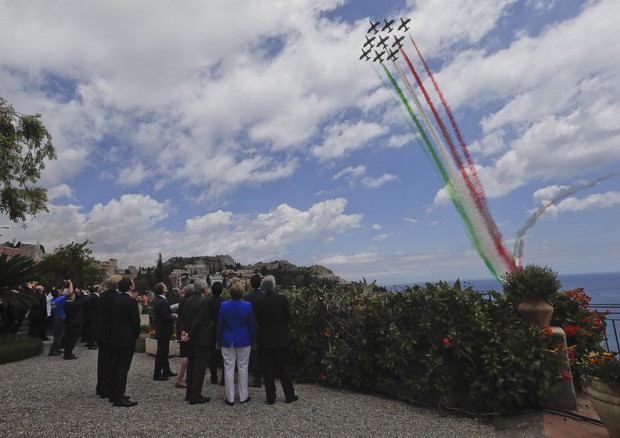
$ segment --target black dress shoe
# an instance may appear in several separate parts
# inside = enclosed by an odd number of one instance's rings
[[[70,356],[63,357],[64,360],[71,360],[79,358],[75,355],[73,354]]]
[[[167,381],[169,380],[168,377],[162,375],[160,376],[155,376],[154,375],[153,380],[158,381]]]
[[[286,403],[292,403],[298,400],[300,398],[296,395],[294,395],[294,396],[286,398]]]
[[[245,400],[240,402],[242,404],[244,404],[250,401],[252,399],[248,396]]]
[[[113,403],[113,406],[120,407],[132,407],[138,404],[136,403],[138,402],[127,400],[129,399],[122,399],[119,401],[117,401]]]
[[[230,402],[227,400],[225,400],[225,403],[229,406],[234,406],[234,402]]]
[[[91,350],[96,350],[99,348],[96,346],[89,346],[88,349]]]
[[[168,373],[163,373],[162,375],[165,377],[174,377],[178,375],[177,373],[170,372]]]
[[[204,404],[209,402],[210,401],[210,397],[208,397],[200,396],[199,398],[191,399],[189,402],[190,405],[200,404]]]

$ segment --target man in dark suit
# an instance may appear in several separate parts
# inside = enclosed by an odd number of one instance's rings
[[[90,287],[90,294],[85,305],[85,323],[87,327],[86,331],[87,335],[87,346],[89,350],[97,350],[96,341],[96,331],[98,326],[100,293],[101,289],[99,285],[95,285]]]
[[[117,288],[118,282],[123,278],[119,275],[113,275],[108,279],[107,284],[108,289],[100,295],[99,304],[99,317],[96,323],[95,331],[98,348],[97,373],[97,380],[96,393],[102,398],[109,398],[111,394],[112,377],[111,373],[112,365],[110,351],[110,339],[112,323],[113,309],[113,302],[119,294]]]
[[[260,365],[259,351],[255,349],[252,349],[250,354],[249,365],[249,371],[251,372],[253,379],[249,386],[260,388],[262,379]],[[265,293],[261,288],[261,283],[262,279],[260,274],[256,274],[250,278],[250,283],[253,289],[253,290],[244,296],[244,300],[251,303],[254,309],[254,303],[258,300],[264,297]]]
[[[221,282],[214,282],[211,288],[211,294],[212,296],[207,299],[207,304],[211,319],[215,325],[218,320],[220,306],[223,300],[221,296],[223,290],[223,286]],[[219,350],[215,348],[216,341],[215,336],[215,330],[213,330],[211,338],[209,342],[210,343],[209,352],[209,366],[212,384],[216,384],[218,380],[217,371],[219,367],[223,368],[222,356]],[[222,372],[221,384],[224,385],[224,376]]]
[[[45,331],[45,325],[47,313],[47,304],[43,286],[36,285],[33,293],[38,303],[30,307],[29,316],[29,325],[28,336],[37,337],[43,340],[48,340]]]
[[[290,353],[289,349],[290,339],[288,325],[290,315],[288,302],[286,297],[275,293],[275,278],[270,275],[263,279],[262,288],[265,292],[265,296],[254,303],[254,316],[259,327],[258,344],[267,400],[268,405],[274,404],[276,399],[275,376],[275,369],[278,367],[281,384],[288,404],[299,400],[293,388],[290,364]]]
[[[177,314],[173,313],[166,297],[168,290],[164,283],[157,283],[154,288],[154,292],[156,295],[154,302],[154,321],[155,337],[157,341],[157,350],[155,360],[155,365],[153,379],[159,381],[168,380],[169,377],[178,375],[171,371],[169,361],[169,346],[170,338],[174,331],[174,323],[177,318]]]
[[[137,302],[131,293],[134,287],[133,280],[129,277],[125,277],[118,284],[120,295],[114,300],[110,341],[113,383],[110,399],[114,406],[123,407],[135,406],[138,402],[132,401],[125,394],[128,373],[130,368],[135,348],[136,341],[140,333],[140,315]]]
[[[198,280],[194,282],[195,292],[187,300],[183,308],[182,318],[184,331],[182,333],[182,340],[189,343],[188,365],[186,381],[187,385],[186,394],[186,399],[191,405],[198,404],[203,404],[209,402],[211,398],[202,396],[202,391],[208,360],[209,348],[213,330],[213,323],[210,316],[206,300],[206,296],[209,292],[206,282],[202,280]]]

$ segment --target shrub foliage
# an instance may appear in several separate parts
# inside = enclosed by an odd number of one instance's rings
[[[396,293],[379,289],[371,285],[360,287],[311,287],[288,291],[292,317],[293,353],[301,379],[362,390],[386,392],[407,399],[460,408],[475,413],[489,412],[508,414],[525,408],[542,406],[547,396],[560,386],[559,372],[558,339],[543,332],[522,319],[502,295],[492,292],[492,300],[469,288],[462,290],[459,281],[453,286],[441,282],[408,288]]]

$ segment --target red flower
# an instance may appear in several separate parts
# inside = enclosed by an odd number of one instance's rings
[[[563,371],[560,375],[561,380],[565,381],[566,382],[570,382],[572,379],[571,373],[568,371]]]
[[[322,382],[326,381],[327,380],[327,376],[322,374],[319,377],[319,381]]]
[[[563,327],[563,329],[567,336],[574,336],[576,332],[576,327],[572,325],[568,325],[570,326]]]
[[[449,348],[451,346],[451,342],[449,338],[447,338],[447,337],[443,339],[443,343],[446,348]]]
[[[553,333],[552,329],[548,326],[542,329],[541,339],[547,339],[548,337],[553,335]]]
[[[330,329],[326,329],[325,331],[324,329],[323,336],[327,337],[331,337],[332,335],[332,331]]]

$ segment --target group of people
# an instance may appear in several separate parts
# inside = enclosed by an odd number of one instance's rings
[[[239,403],[250,402],[248,386],[261,387],[264,382],[267,404],[274,404],[276,400],[275,374],[277,370],[287,404],[299,400],[294,391],[289,360],[289,309],[286,297],[275,293],[275,278],[269,275],[263,279],[257,274],[249,280],[253,290],[246,294],[241,279],[232,279],[229,286],[230,300],[222,299],[223,285],[219,281],[210,286],[203,280],[197,280],[185,288],[185,295],[179,303],[172,306],[168,301],[168,290],[164,282],[154,286],[153,322],[157,344],[153,374],[153,380],[162,382],[178,375],[175,387],[185,389],[185,399],[191,405],[208,403],[211,398],[203,394],[204,381],[209,367],[211,384],[220,383],[225,389],[225,403],[231,406],[235,404],[235,378],[236,374]],[[49,353],[50,357],[61,355],[67,360],[75,359],[74,348],[80,335],[85,336],[88,348],[98,350],[96,394],[119,407],[129,407],[137,405],[126,393],[127,379],[140,329],[140,313],[137,302],[132,294],[135,287],[131,276],[112,275],[108,280],[105,292],[99,285],[91,286],[86,297],[81,294],[77,297],[71,280],[65,280],[63,290],[53,290],[47,303],[52,310],[54,337]],[[169,360],[169,341],[176,328],[180,345],[181,367],[178,374],[172,371]],[[223,370],[220,380],[217,372],[221,366]],[[44,293],[42,286],[37,286],[38,293]],[[38,333],[46,334],[35,326]],[[252,383],[248,382],[251,371]]]
[[[288,323],[290,317],[287,297],[275,293],[275,280],[272,275],[261,279],[260,274],[251,278],[252,292],[246,294],[242,281],[234,278],[229,286],[230,300],[225,301],[221,299],[222,284],[216,281],[210,289],[205,281],[197,280],[193,285],[193,292],[187,293],[178,306],[178,330],[180,334],[181,356],[187,356],[186,385],[186,400],[191,404],[201,404],[209,402],[210,398],[202,394],[207,366],[210,370],[212,383],[217,383],[218,362],[222,361],[226,404],[232,406],[235,402],[235,370],[240,404],[249,402],[249,370],[251,366],[253,378],[252,386],[260,387],[263,379],[268,405],[276,402],[275,371],[278,370],[286,402],[290,403],[298,400],[293,387],[289,362],[289,343]],[[159,315],[155,311],[155,325]]]

